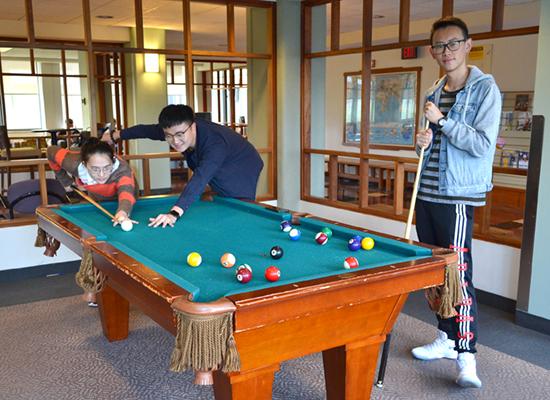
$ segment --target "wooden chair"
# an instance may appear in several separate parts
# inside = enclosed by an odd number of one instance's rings
[[[6,126],[0,126],[0,161],[7,161],[25,159],[41,158],[41,150],[33,147],[12,148],[9,138]],[[0,168],[1,182],[0,190],[3,192],[11,185],[11,167]],[[31,179],[34,179],[34,167],[31,167],[30,171]],[[4,182],[5,178],[3,174],[7,174],[7,185],[5,186]]]

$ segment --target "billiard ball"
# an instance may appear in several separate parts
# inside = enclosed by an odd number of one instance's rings
[[[328,227],[323,227],[321,231],[321,232],[325,233],[328,238],[331,238],[333,233],[331,229]]]
[[[126,232],[130,231],[133,229],[133,225],[132,221],[127,219],[128,220],[124,220],[121,224],[121,229]]]
[[[278,246],[275,246],[271,248],[270,252],[270,256],[274,259],[279,259],[283,256],[283,252],[284,253],[282,248]]]
[[[280,271],[277,267],[273,266],[269,266],[265,271],[265,277],[268,281],[273,282],[278,281],[281,275]]]
[[[246,269],[252,273],[252,269],[250,265],[246,264],[242,264],[237,267],[236,273],[237,273],[243,269]]]
[[[301,231],[295,228],[292,228],[288,233],[290,239],[294,241],[296,241],[300,239],[301,235]]]
[[[188,254],[187,258],[187,262],[189,266],[193,267],[197,267],[201,264],[202,260],[202,258],[200,254],[196,252],[192,252]]]
[[[325,245],[328,241],[328,237],[324,232],[320,232],[316,234],[315,239],[316,242],[321,245]]]
[[[280,227],[281,230],[286,233],[290,231],[292,228],[292,226],[290,222],[286,220],[285,220],[281,222]]]
[[[374,249],[375,241],[371,237],[365,237],[361,242],[361,247],[365,250],[371,250],[373,247]]]
[[[226,253],[224,254],[223,254],[220,260],[221,264],[224,268],[230,268],[234,266],[236,262],[236,259],[234,255],[230,253]]]
[[[363,237],[358,235],[354,235],[351,239],[352,239],[360,243],[361,243],[361,242],[363,238]]]
[[[236,274],[236,280],[243,284],[249,282],[252,278],[252,273],[249,269],[245,268],[241,268]]]
[[[357,268],[359,265],[357,258],[353,257],[347,257],[344,261],[344,268],[346,269],[350,269]]]
[[[348,249],[352,251],[356,251],[360,249],[361,247],[361,242],[359,241],[357,241],[353,238],[348,241]]]

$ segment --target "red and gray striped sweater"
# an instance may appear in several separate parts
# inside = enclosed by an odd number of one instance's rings
[[[126,161],[118,158],[114,165],[114,170],[108,179],[105,184],[93,183],[89,183],[90,177],[80,176],[87,173],[82,163],[81,155],[79,151],[70,151],[64,148],[57,146],[50,146],[47,150],[47,155],[50,166],[55,173],[57,179],[65,186],[69,186],[74,183],[85,188],[91,197],[98,201],[113,200],[118,199],[118,207],[117,212],[121,210],[126,212],[129,215],[136,200],[138,189],[133,172]]]

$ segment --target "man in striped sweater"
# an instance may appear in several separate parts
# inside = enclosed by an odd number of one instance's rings
[[[438,318],[439,337],[432,343],[415,348],[411,351],[416,358],[426,360],[448,358],[457,360],[458,374],[456,382],[462,387],[481,387],[481,382],[477,375],[475,355],[477,335],[477,308],[474,285],[472,281],[473,269],[471,249],[474,207],[485,205],[486,192],[492,189],[492,166],[501,113],[501,95],[493,77],[466,63],[467,56],[472,46],[465,23],[458,18],[446,17],[435,22],[432,27],[430,52],[432,56],[446,73],[427,93],[424,109],[424,116],[430,123],[430,128],[417,134],[417,153],[423,146],[425,150],[416,207],[416,228],[420,241],[442,247],[450,247],[459,253],[458,267],[464,301],[456,309],[456,316],[448,319]]]

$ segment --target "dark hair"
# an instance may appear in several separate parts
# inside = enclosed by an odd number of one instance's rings
[[[169,105],[163,108],[158,118],[159,124],[163,129],[168,128],[185,123],[189,123],[190,124],[194,122],[195,118],[193,110],[189,106],[180,104],[178,105]]]
[[[447,16],[449,17],[444,17],[438,20],[433,23],[430,35],[430,43],[432,43],[433,37],[437,30],[442,29],[453,26],[458,27],[462,32],[464,36],[464,40],[469,38],[468,28],[465,22],[459,18],[455,17]]]
[[[95,137],[90,137],[92,138],[87,139],[83,145],[81,149],[81,157],[83,162],[87,163],[91,156],[95,154],[104,154],[108,156],[112,160],[114,160],[114,151],[108,143],[104,142],[99,139]]]

